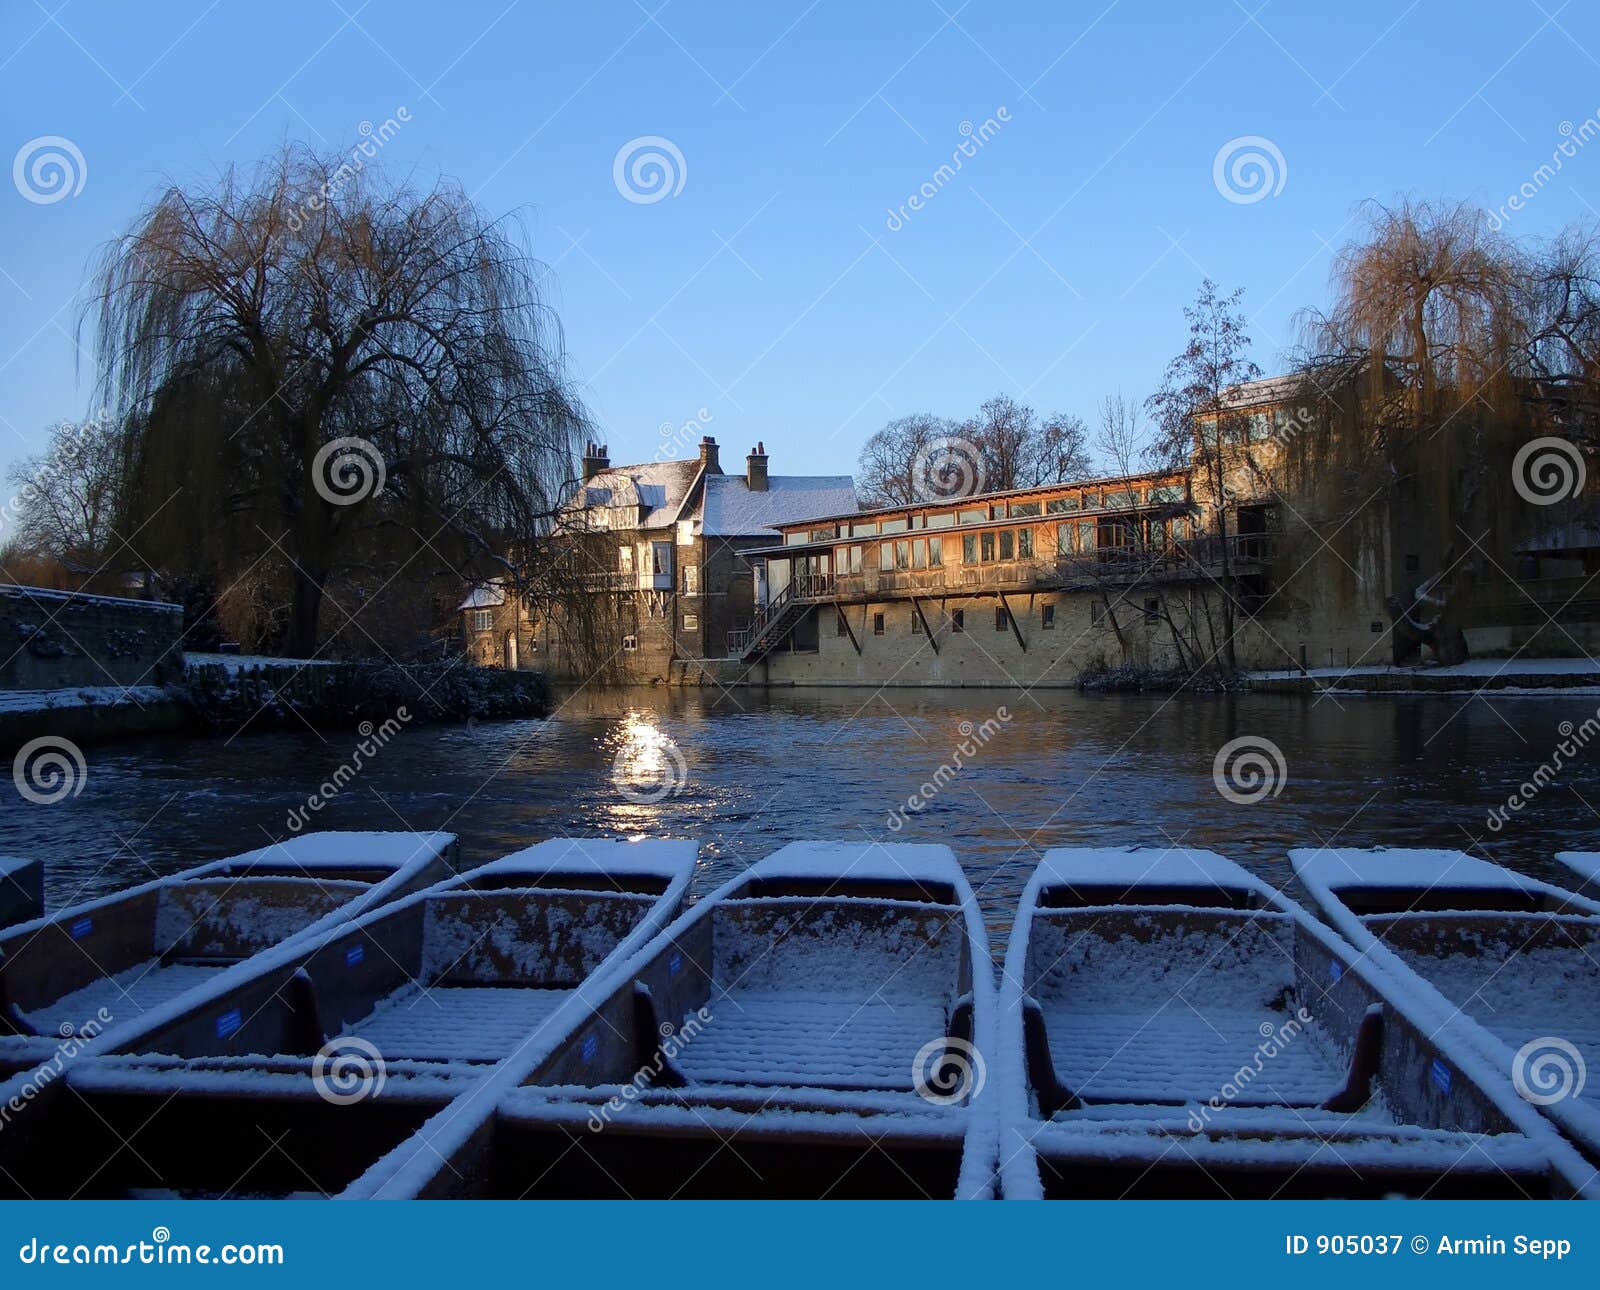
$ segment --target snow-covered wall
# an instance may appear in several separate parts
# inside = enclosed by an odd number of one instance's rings
[[[0,584],[0,690],[47,690],[67,687],[158,686],[177,681],[182,673],[181,636],[184,623],[179,605],[64,592]]]

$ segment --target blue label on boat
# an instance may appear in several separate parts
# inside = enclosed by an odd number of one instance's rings
[[[1344,970],[1343,966],[1336,958],[1330,962],[1330,980],[1335,983],[1341,981]]]
[[[586,1062],[590,1061],[598,1054],[598,1036],[592,1033],[584,1039],[582,1047],[582,1059]]]
[[[674,952],[669,961],[669,973],[675,976],[681,971],[682,963],[682,959],[681,952]]]
[[[73,922],[70,927],[70,932],[73,938],[80,939],[88,935],[93,930],[93,921],[91,917],[85,916]]]
[[[1446,1094],[1450,1093],[1452,1082],[1452,1073],[1449,1067],[1439,1060],[1433,1059],[1430,1072],[1432,1081],[1441,1092]]]
[[[345,958],[347,966],[353,967],[361,963],[364,958],[364,947],[360,945],[354,945],[347,948],[345,954]]]
[[[242,1017],[239,1009],[232,1009],[218,1016],[216,1023],[216,1032],[219,1038],[227,1038],[239,1030],[242,1024]]]

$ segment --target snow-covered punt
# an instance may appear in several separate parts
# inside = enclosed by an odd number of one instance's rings
[[[1600,902],[1455,851],[1320,849],[1290,852],[1297,874],[1324,915],[1370,959],[1405,982],[1408,995],[1432,1026],[1450,1025],[1497,1067],[1502,1083],[1542,1110],[1600,1166]],[[1566,852],[1562,862],[1577,873],[1594,872],[1593,855]]]
[[[705,899],[587,992],[593,1003],[561,1043],[536,1063],[499,1072],[351,1188],[349,1196],[655,1197],[984,1196],[993,1191],[994,1129],[985,1063],[993,1019],[993,967],[977,902],[951,851],[943,846],[813,842],[788,845]]]
[[[1003,975],[996,1076],[1000,1088],[1002,1187],[1006,1197],[1075,1196],[1574,1195],[1591,1185],[1593,1171],[1466,1046],[1438,1036],[1351,947],[1265,883],[1212,852],[1180,849],[1067,849],[1048,852],[1022,896]]]
[[[1600,852],[1560,852],[1555,858],[1575,876],[1574,891],[1587,899],[1600,901]]]
[[[40,917],[43,912],[43,867],[41,861],[0,856],[0,928]]]
[[[384,902],[438,882],[452,874],[456,839],[451,833],[317,832],[197,867],[0,931],[0,1072],[14,1074],[52,1056],[65,1037],[109,1047],[141,1025],[151,1010],[179,999],[239,963],[274,946],[311,937]]]
[[[681,908],[699,849],[695,842],[559,839],[542,842],[350,921],[311,944],[302,941],[260,957],[249,970],[196,992],[111,1051],[70,1065],[66,1081],[76,1096],[58,1100],[53,1131],[75,1146],[67,1159],[53,1152],[18,1178],[35,1194],[130,1194],[157,1188],[203,1194],[337,1191],[461,1091],[524,1045],[536,1044],[572,991],[613,954],[641,944]],[[267,1126],[278,1149],[262,1152],[261,1126]]]

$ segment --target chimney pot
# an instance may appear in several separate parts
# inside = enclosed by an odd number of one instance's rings
[[[747,457],[747,472],[746,476],[747,488],[754,492],[768,492],[768,458],[760,441]]]
[[[702,438],[699,447],[699,459],[704,470],[709,474],[721,474],[718,445],[712,436],[707,435]]]
[[[585,444],[585,450],[581,465],[583,481],[588,484],[595,476],[609,468],[608,448],[591,440]]]

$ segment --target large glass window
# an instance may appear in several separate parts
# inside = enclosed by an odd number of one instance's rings
[[[995,557],[995,534],[991,531],[980,534],[980,548],[982,561],[986,563],[994,561]]]
[[[634,547],[630,544],[624,544],[619,549],[619,567],[621,572],[625,574],[632,574],[634,570]]]
[[[889,542],[879,543],[879,572],[893,571],[893,544]]]
[[[860,544],[849,547],[848,572],[853,575],[860,575],[863,570],[863,548]]]
[[[998,533],[999,545],[999,558],[1004,561],[1012,560],[1015,556],[1015,535],[1009,529]]]
[[[672,571],[672,544],[665,542],[653,542],[651,546],[652,550],[652,566],[654,574],[663,575],[670,575]]]
[[[1074,548],[1073,542],[1074,526],[1069,524],[1062,524],[1057,527],[1056,534],[1056,550],[1058,555],[1070,555]]]
[[[1017,532],[1017,554],[1020,559],[1032,559],[1034,552],[1033,529],[1022,529]]]
[[[1067,497],[1056,498],[1048,500],[1045,507],[1046,513],[1052,514],[1078,510],[1080,506],[1080,498],[1075,495]]]
[[[962,536],[963,563],[969,565],[977,563],[977,539],[975,534],[967,534]]]
[[[885,519],[880,522],[880,532],[885,534],[903,532],[907,530],[907,519],[902,518]]]
[[[931,528],[945,528],[954,526],[956,516],[952,513],[935,513],[927,516],[926,527]]]
[[[987,508],[963,509],[958,514],[959,522],[963,524],[985,522],[989,518]]]
[[[1027,502],[1025,503],[1013,503],[1010,508],[1010,514],[1014,517],[1026,517],[1037,516],[1041,513],[1040,502]]]
[[[923,539],[917,539],[912,544],[912,568],[920,570],[927,568],[927,542]]]
[[[930,567],[941,567],[943,563],[942,554],[942,537],[929,537],[928,542],[928,557]]]
[[[901,540],[894,543],[895,569],[900,570],[906,570],[910,568],[910,541]]]

